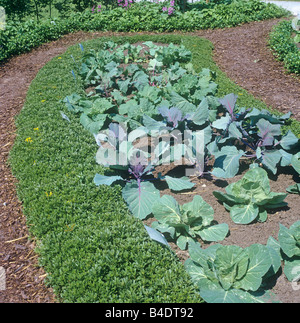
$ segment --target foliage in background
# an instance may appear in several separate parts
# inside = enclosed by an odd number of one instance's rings
[[[278,60],[283,61],[284,65],[288,72],[300,74],[300,51],[293,39],[292,34],[294,30],[292,26],[291,21],[282,21],[274,27],[269,37],[269,44],[274,53]]]
[[[25,21],[16,21],[8,20],[6,31],[0,31],[0,62],[12,56],[26,52],[48,41],[54,40],[59,38],[65,34],[81,30],[86,31],[103,31],[107,30],[124,32],[129,31],[133,32],[142,31],[158,31],[158,32],[179,30],[186,31],[191,31],[199,29],[232,27],[244,23],[256,20],[261,20],[289,15],[287,11],[274,5],[255,0],[250,1],[236,1],[229,4],[217,4],[210,8],[201,10],[191,10],[184,13],[177,11],[170,16],[162,11],[163,3],[159,4],[151,3],[137,3],[131,6],[129,10],[125,10],[120,7],[113,9],[101,10],[101,12],[96,14],[92,12],[90,7],[85,12],[71,12],[67,18],[55,18],[43,20],[39,23],[30,18]]]

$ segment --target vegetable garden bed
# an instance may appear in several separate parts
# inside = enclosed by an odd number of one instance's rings
[[[68,235],[68,240],[73,234],[78,233],[81,238],[88,233],[92,234],[94,228],[89,227],[87,232],[87,227],[77,225],[85,223],[84,217],[90,221],[89,200],[93,206],[92,217],[94,225],[102,221],[96,210],[99,205],[97,201],[97,195],[91,192],[97,192],[92,182],[92,173],[96,170],[92,156],[87,156],[87,161],[79,163],[80,172],[77,174],[71,170],[68,165],[61,158],[61,153],[63,153],[72,166],[72,159],[76,157],[78,148],[82,146],[82,141],[86,141],[90,147],[85,153],[90,154],[93,150],[93,138],[89,138],[89,134],[82,131],[78,122],[69,115],[67,117],[65,109],[63,115],[64,119],[57,115],[63,106],[57,106],[57,102],[54,98],[53,90],[49,84],[43,86],[47,92],[49,97],[45,98],[37,97],[33,90],[29,94],[28,101],[33,103],[27,105],[19,118],[19,123],[23,128],[19,134],[19,138],[13,153],[13,160],[14,169],[18,170],[18,178],[22,177],[21,186],[24,188],[20,190],[25,201],[34,200],[39,201],[38,205],[45,205],[43,212],[44,216],[40,218],[41,210],[27,204],[25,209],[28,214],[29,222],[35,225],[33,231],[40,239],[46,235],[46,239],[43,239],[43,246],[41,250],[43,262],[45,266],[52,273],[51,283],[55,285],[59,294],[69,300],[81,298],[75,294],[85,289],[82,287],[77,291],[71,289],[75,287],[70,286],[67,290],[63,283],[63,278],[57,276],[57,271],[62,264],[62,259],[53,261],[52,252],[47,246],[53,246],[58,237],[63,238],[64,244],[70,246],[68,241],[64,236]],[[176,194],[168,189],[162,190],[161,193],[176,196],[176,200],[181,204],[190,202],[194,196],[198,194],[202,196],[205,202],[213,206],[214,212],[214,219],[219,223],[229,223],[230,235],[224,241],[224,245],[234,244],[246,247],[254,243],[259,243],[266,244],[269,234],[276,238],[279,228],[279,222],[288,227],[298,219],[296,210],[297,200],[298,196],[293,194],[287,196],[288,207],[282,208],[268,215],[267,221],[262,223],[254,223],[246,225],[237,225],[231,221],[229,215],[222,205],[217,202],[216,198],[212,195],[212,191],[219,190],[219,191],[231,182],[235,182],[246,173],[241,169],[239,175],[232,178],[214,180],[204,177],[199,180],[195,178],[192,182],[195,184],[193,191],[187,194],[185,192]],[[78,193],[72,197],[74,200],[70,199],[72,194],[70,190],[66,195],[64,187],[63,181],[59,182],[62,187],[62,196],[54,191],[60,186],[53,182],[54,178],[57,180],[57,174],[51,180],[52,174],[58,171],[57,166],[62,162],[67,168],[60,170],[60,174],[68,183],[70,171],[73,185],[78,182],[81,192],[88,187],[89,194],[94,195],[94,200],[90,197],[83,205],[76,218],[69,218],[68,212],[77,209],[78,201]],[[56,58],[56,62],[52,62],[52,64],[66,64],[58,66],[67,68],[73,65],[73,77],[70,68],[68,76],[63,76],[62,71],[56,71],[61,74],[53,87],[59,79],[65,95],[70,95],[68,92],[78,91],[82,93],[81,81],[75,73],[74,62],[70,59],[69,52],[61,57],[61,61]],[[284,192],[288,185],[293,183],[296,173],[292,173],[292,168],[288,168],[287,174],[281,173],[279,178],[271,177],[271,190],[277,192]],[[200,50],[201,44],[201,40],[192,39],[183,37],[170,36],[165,40],[176,42],[183,41],[192,52]],[[40,171],[39,169],[47,166],[49,173],[46,181],[39,184],[36,182],[29,183],[27,177],[32,171],[36,172],[34,177],[38,181],[37,175]],[[294,297],[297,295],[291,289],[291,284],[286,281],[281,287],[275,286],[275,290],[283,302],[285,291],[291,292],[289,297]],[[63,145],[58,142],[59,134],[69,137],[70,142],[75,133],[79,134],[74,145],[70,146],[69,153],[65,154],[65,150],[68,146]],[[46,138],[51,134],[48,148],[54,155],[54,162],[53,167],[47,163],[53,160],[50,154],[41,158],[40,152],[41,146],[45,152]],[[55,205],[60,205],[60,203],[64,203],[67,217],[56,212],[52,213],[55,209]],[[100,192],[103,193],[107,191],[112,193],[119,201],[120,192],[118,188],[106,190],[101,186]],[[45,123],[45,128],[41,128],[42,132],[33,132],[34,136],[27,133],[31,129],[37,128],[37,123]],[[75,62],[80,58],[81,54],[78,48],[71,51]],[[17,161],[17,156],[21,148],[28,159]],[[102,210],[106,215],[112,215],[116,210],[114,206],[112,209]],[[72,271],[69,266],[73,266],[75,264],[67,264],[65,274],[72,275]],[[196,300],[197,298],[194,290],[189,298],[186,298],[187,301]],[[53,102],[48,107],[52,106],[51,110],[44,109],[41,104]],[[187,258],[187,252],[179,251],[180,256],[183,260]],[[43,78],[43,73],[47,73],[47,67],[40,72],[39,79]],[[123,223],[122,212],[117,216],[119,223]],[[84,176],[86,166],[88,165],[89,173],[88,177]],[[34,119],[28,117],[32,115],[34,108],[37,114]],[[33,191],[29,192],[24,190],[25,187],[32,187]],[[101,235],[89,244],[91,248]],[[273,118],[267,111],[265,114],[269,120]],[[129,42],[136,42],[139,38],[133,37]],[[84,45],[84,50],[87,51],[89,46],[94,46],[95,42],[93,45]],[[89,128],[87,123],[81,118],[81,123]],[[83,218],[78,216],[82,211],[86,214]],[[132,300],[142,301],[145,299],[139,297]],[[53,124],[49,123],[49,115],[53,120]],[[72,268],[75,275],[77,270],[76,266]],[[54,218],[46,213],[56,214]],[[77,240],[77,246],[84,242]],[[122,230],[126,230],[126,220]],[[155,38],[148,37],[148,40],[155,40]],[[28,139],[25,146],[23,145],[25,139]],[[37,87],[37,84],[33,84],[31,88]],[[121,224],[114,223],[117,228]],[[69,104],[74,105],[69,99]],[[61,130],[57,131],[57,125]],[[128,221],[130,215],[126,215]],[[187,296],[185,292],[179,292]],[[243,236],[242,242],[239,238]],[[162,37],[159,38],[155,37],[163,41]],[[161,170],[164,176],[164,169]],[[92,252],[98,249],[91,249]],[[103,92],[103,88],[98,90]],[[293,145],[295,145],[294,138],[293,139]],[[108,217],[105,221],[110,221]],[[50,231],[57,232],[54,234]],[[156,301],[161,300],[159,297]],[[104,171],[100,167],[99,170]],[[149,297],[146,301],[150,301]],[[71,118],[71,123],[68,122]],[[178,175],[178,170],[175,174]],[[44,195],[41,198],[40,194]],[[214,87],[210,90],[213,91]]]

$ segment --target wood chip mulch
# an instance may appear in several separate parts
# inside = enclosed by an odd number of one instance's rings
[[[13,144],[16,134],[14,118],[20,111],[24,105],[26,94],[30,84],[38,72],[50,59],[61,54],[70,46],[88,39],[104,36],[121,36],[134,35],[134,33],[90,33],[78,32],[63,37],[59,40],[44,45],[26,54],[15,57],[0,66],[0,168],[1,172],[0,181],[0,277],[3,267],[6,279],[5,291],[0,280],[0,303],[51,303],[56,302],[54,292],[43,283],[46,275],[43,269],[38,266],[38,255],[34,252],[35,242],[29,235],[25,217],[22,211],[22,205],[17,196],[15,186],[16,182],[7,163],[9,152]],[[284,112],[292,110],[296,119],[300,120],[300,76],[286,74],[283,67],[282,63],[276,61],[267,46],[267,37],[272,27],[278,23],[280,19],[273,19],[267,21],[255,22],[233,28],[218,30],[199,31],[188,34],[197,35],[209,39],[214,45],[214,59],[219,66],[229,77],[256,97],[261,99],[274,108]]]

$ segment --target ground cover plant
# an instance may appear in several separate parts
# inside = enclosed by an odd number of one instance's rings
[[[179,30],[186,31],[191,31],[200,29],[232,27],[247,22],[261,20],[289,15],[290,13],[283,9],[275,5],[253,0],[250,1],[234,1],[230,4],[224,3],[213,3],[206,8],[195,8],[182,13],[179,9],[171,15],[161,10],[165,5],[169,6],[169,2],[159,4],[146,2],[136,3],[128,9],[121,7],[111,9],[103,10],[104,5],[100,11],[88,9],[82,12],[72,12],[65,18],[55,17],[42,20],[38,22],[33,18],[28,17],[25,21],[13,19],[8,19],[5,31],[0,31],[0,62],[12,56],[26,52],[46,42],[60,38],[65,34],[80,30],[87,31],[120,31],[124,32],[129,31],[135,32],[140,31],[153,31],[158,32]]]
[[[300,60],[299,41],[298,37],[299,33],[299,24],[299,18],[295,17],[292,21],[281,21],[278,25],[274,27],[273,31],[270,33],[269,44],[274,53],[275,57],[279,60],[284,62],[284,65],[288,72],[293,73],[300,74]],[[293,33],[297,33],[294,36]]]
[[[48,85],[39,82],[45,74],[41,71],[40,77],[33,86],[44,86],[46,90],[37,99],[33,89],[28,99],[33,105],[27,105],[18,121],[20,126],[19,141],[13,153],[12,162],[22,181],[19,191],[26,201],[24,210],[28,213],[33,232],[43,241],[40,248],[42,263],[50,274],[49,280],[62,298],[69,301],[91,300],[98,301],[99,294],[104,289],[106,299],[122,301],[131,294],[129,300],[140,301],[153,301],[152,291],[141,288],[142,284],[147,287],[147,282],[152,271],[144,271],[143,266],[153,260],[154,254],[146,252],[150,242],[142,225],[128,214],[124,220],[124,203],[121,198],[121,189],[118,185],[111,187],[103,186],[95,187],[94,181],[95,171],[102,175],[107,169],[100,165],[96,165],[94,158],[97,148],[93,135],[88,131],[84,131],[80,123],[81,115],[71,114],[58,100],[62,100],[71,93],[80,92],[84,97],[83,84],[75,69],[73,58],[77,63],[84,52],[78,47],[54,62],[52,66],[60,62],[67,65],[63,71],[61,65],[56,68],[63,74]],[[193,54],[201,52],[200,48],[208,42],[192,38],[170,37],[148,38],[148,40],[183,42],[188,45]],[[200,301],[195,289],[186,291],[178,289],[181,300]],[[177,262],[169,259],[166,253],[166,258],[157,260],[151,269],[160,266],[166,273],[166,265],[170,270]],[[155,288],[157,296],[154,301],[161,301],[167,288],[158,284],[163,275],[157,278]],[[171,128],[179,123],[176,118],[166,118],[164,112],[158,121]],[[38,184],[31,180],[40,176],[44,167],[48,170],[48,177]],[[58,78],[65,88],[58,98],[52,87],[57,87]],[[121,259],[128,259],[133,260],[133,268],[125,262],[120,270]],[[100,275],[105,278],[97,283],[92,283],[94,275]],[[187,279],[181,267],[176,265],[177,274]],[[76,160],[76,170],[72,167],[72,159],[80,156],[86,156],[82,159]],[[17,152],[20,148],[27,156],[20,160]],[[146,254],[140,262],[136,256],[141,251]],[[38,130],[33,130],[42,120],[46,124]],[[62,204],[67,213],[61,214],[58,207]],[[142,38],[135,37],[124,41],[136,42]],[[64,281],[70,278],[73,283],[66,287]],[[111,279],[118,269],[120,272],[115,279]],[[138,245],[131,255],[132,244]],[[48,101],[52,106],[51,110],[44,104]],[[132,236],[131,223],[137,235]],[[136,278],[136,272],[141,272],[142,278]],[[66,137],[64,144],[60,142],[60,137]],[[155,245],[156,250],[164,250],[159,245]],[[35,200],[39,204],[42,208],[31,203]],[[84,51],[88,52],[89,48],[84,44]],[[112,289],[116,292],[114,296],[109,293]],[[37,114],[32,118],[32,108]],[[198,74],[201,70],[200,64],[197,66]],[[143,238],[139,244],[139,239],[141,232]],[[103,247],[97,252],[100,242]],[[226,113],[220,103],[218,107]],[[140,170],[132,169],[135,174]],[[49,124],[49,115],[53,119]],[[88,268],[88,277],[86,277],[86,268]],[[115,210],[119,206],[121,212]],[[189,284],[188,280],[181,284]],[[115,243],[111,244],[112,236]],[[54,131],[55,135],[48,137]],[[172,287],[174,293],[177,288]],[[121,244],[124,248],[118,249]],[[248,101],[249,97],[242,99]],[[63,163],[67,168],[62,168]],[[141,245],[146,248],[141,250]],[[105,95],[105,91],[99,91]],[[98,47],[94,41],[94,46]],[[196,44],[197,48],[192,47]]]

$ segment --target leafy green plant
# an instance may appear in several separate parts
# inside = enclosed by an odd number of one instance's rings
[[[291,160],[291,164],[292,166],[299,175],[300,173],[300,152],[299,152],[293,156]]]
[[[296,221],[289,229],[284,226],[280,223],[280,229],[278,235],[278,239],[280,247],[284,254],[284,272],[286,276],[289,281],[293,281],[295,279],[299,279],[300,267],[300,221]]]
[[[159,148],[154,150],[154,154],[150,160],[146,149],[137,149],[133,144],[137,137],[147,136],[147,130],[144,128],[138,128],[127,136],[129,140],[124,140],[127,135],[121,126],[115,123],[110,124],[107,136],[102,132],[95,137],[100,146],[96,158],[97,163],[103,166],[122,171],[123,177],[119,175],[115,175],[107,176],[96,174],[93,182],[97,185],[111,185],[117,181],[122,181],[126,183],[122,191],[123,198],[127,203],[131,211],[135,217],[142,219],[146,218],[152,211],[152,206],[160,197],[159,191],[155,186],[153,182],[155,178],[152,173],[156,166],[160,164],[159,160],[164,151],[170,151],[170,146],[166,143],[156,146]],[[166,182],[170,189],[177,191],[190,189],[195,185],[187,177],[177,178],[166,176],[162,176],[158,173],[157,180]],[[106,148],[101,142],[106,142]],[[148,137],[146,141],[146,147],[148,144]]]
[[[291,113],[286,114],[278,117],[265,110],[259,110],[254,108],[250,111],[244,108],[237,109],[236,104],[237,96],[231,93],[220,100],[226,110],[226,114],[212,123],[212,127],[218,129],[219,133],[211,149],[216,158],[212,174],[219,177],[229,178],[235,176],[239,170],[241,157],[255,160],[276,175],[278,166],[289,166],[295,150],[299,147],[299,140],[290,130],[282,136],[282,127],[285,121],[290,117]]]
[[[294,31],[293,27],[298,28],[296,24],[296,20],[295,18],[291,21],[284,21],[280,22],[275,26],[270,34],[269,39],[269,44],[274,54],[277,59],[284,62],[285,67],[289,73],[295,73],[300,74],[300,53],[297,45],[294,40],[291,36]]]
[[[267,172],[258,166],[249,170],[248,170],[241,180],[231,184],[226,187],[226,193],[215,191],[213,193],[216,198],[223,203],[226,209],[230,211],[231,218],[235,223],[242,224],[248,224],[256,220],[263,222],[267,220],[267,209],[273,209],[285,206],[287,204],[284,200],[288,194],[271,192]]]
[[[296,34],[294,37],[294,42],[296,43],[300,43],[300,20],[299,16],[300,18],[299,14],[297,17],[293,18],[291,23],[292,25],[293,30],[297,33]]]
[[[186,64],[184,69],[180,64],[188,62],[191,58],[191,53],[183,46],[175,46],[171,42],[170,46],[158,46],[149,41],[144,43],[149,49],[145,51],[144,55],[139,55],[142,46],[134,46],[127,43],[120,46],[111,41],[105,43],[100,51],[92,50],[84,54],[80,67],[75,66],[86,88],[93,88],[92,92],[85,96],[74,93],[63,100],[70,112],[81,114],[81,123],[90,131],[95,134],[105,126],[105,121],[112,120],[130,123],[131,130],[141,126],[144,116],[157,118],[161,117],[159,111],[169,107],[176,107],[185,115],[189,112],[194,112],[203,99],[207,96],[211,107],[209,112],[212,119],[216,113],[215,101],[212,96],[216,92],[217,85],[213,82],[211,72],[206,68],[200,73],[196,73],[193,69],[191,63]],[[208,112],[204,111],[201,117],[201,124],[205,123],[208,117]],[[143,62],[146,67],[141,66],[139,62]],[[191,120],[198,124],[200,120]],[[136,51],[137,55],[131,55]]]
[[[196,243],[190,243],[189,248],[190,258],[186,260],[185,266],[192,279],[199,289],[201,297],[208,303],[246,303],[265,302],[268,298],[262,287],[264,279],[276,273],[280,266],[280,257],[273,248],[259,244],[254,244],[244,249],[238,246],[233,245],[229,246],[223,246],[218,244],[210,246],[205,249],[201,249]]]
[[[121,8],[107,9],[98,14],[93,14],[90,9],[83,12],[71,12],[66,19],[53,19],[54,24],[47,20],[39,23],[31,19],[24,22],[13,19],[9,20],[6,30],[0,33],[0,42],[1,46],[0,57],[1,61],[9,58],[14,55],[26,52],[46,42],[60,38],[64,34],[70,33],[81,30],[86,31],[102,31],[106,30],[127,32],[150,31],[160,32],[177,30],[188,31],[203,29],[231,27],[245,22],[268,19],[278,17],[287,16],[289,13],[285,10],[275,5],[250,0],[252,1],[234,1],[229,4],[225,3],[221,3],[204,10],[193,10],[183,13],[176,11],[175,15],[169,16],[163,14],[162,9],[163,4],[149,3],[145,2],[132,5],[129,11]],[[5,2],[11,3],[11,0],[1,0]],[[13,5],[13,9],[20,9]]]
[[[179,205],[175,198],[169,195],[165,195],[155,202],[152,208],[152,212],[154,216],[158,221],[152,222],[152,227],[163,233],[168,233],[172,240],[177,244],[180,249],[185,250],[187,246],[199,236],[204,241],[214,242],[223,240],[228,233],[229,229],[227,223],[219,224],[213,224],[214,217],[213,219],[214,210],[209,204],[204,201],[202,197],[198,195],[194,196],[193,201],[182,205]]]
[[[286,189],[289,193],[295,194],[299,194],[300,196],[300,183],[295,183],[297,184],[291,185]]]

